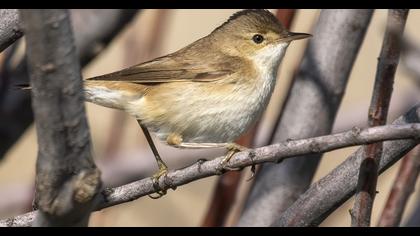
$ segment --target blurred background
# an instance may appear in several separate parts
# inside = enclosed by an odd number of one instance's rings
[[[217,10],[150,10],[141,11],[117,37],[93,60],[83,69],[83,77],[89,77],[109,73],[147,60],[173,52],[208,34],[215,28],[227,20],[229,16],[241,9]],[[103,173],[103,179],[110,186],[116,186],[149,176],[157,170],[153,156],[135,119],[121,112],[88,103],[86,104],[95,157]],[[162,198],[155,200],[146,197],[93,213],[90,222],[90,226],[198,226],[203,225],[218,177],[210,177],[178,187],[175,191],[171,190]],[[374,82],[377,62],[384,34],[387,16],[387,10],[376,10],[352,71],[347,88],[334,127],[334,132],[346,130],[356,125],[363,127],[367,125],[367,114]],[[37,148],[35,128],[31,126],[0,162],[0,218],[17,215],[31,210]],[[264,144],[269,137],[292,77],[297,68],[308,40],[301,40],[292,43],[279,69],[277,86],[268,108],[256,133],[256,146]],[[390,121],[402,114],[420,99],[419,88],[411,74],[400,64],[396,74],[389,117]],[[222,155],[224,150],[180,150],[157,143],[157,147],[170,169],[174,169],[189,165],[201,158],[209,159]],[[379,177],[377,194],[373,211],[372,224],[376,225],[398,169],[399,162]],[[290,31],[310,33],[319,16],[319,9],[296,10]],[[334,168],[357,148],[347,148],[328,153],[324,156],[313,181],[317,181]],[[238,193],[233,202],[225,225],[233,225],[236,221],[247,192],[252,183],[244,180],[251,174],[247,168],[243,171]],[[326,219],[320,226],[350,226],[350,217],[348,210],[353,206],[353,199],[350,199]],[[420,46],[420,31],[418,25],[420,21],[420,10],[410,10],[404,35]],[[403,219],[403,224],[412,212],[419,194],[415,192],[409,201]],[[275,14],[278,9],[269,9]],[[22,39],[19,48],[23,49]],[[0,59],[4,59],[4,55],[0,55]]]

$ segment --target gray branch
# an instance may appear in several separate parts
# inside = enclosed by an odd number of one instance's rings
[[[356,127],[349,131],[330,135],[298,140],[292,140],[259,148],[252,149],[235,154],[228,163],[228,167],[233,168],[243,168],[260,163],[281,161],[290,158],[310,154],[326,152],[350,146],[366,144],[387,140],[412,139],[417,141],[408,140],[388,142],[395,149],[405,142],[417,142],[420,137],[420,123],[408,124],[404,125],[391,125],[372,128],[362,130]],[[164,189],[173,188],[207,177],[220,174],[218,170],[219,163],[224,159],[224,156],[209,161],[199,162],[179,170],[170,171],[167,176],[159,179],[159,186]],[[96,211],[104,208],[131,201],[155,192],[152,178],[146,178],[118,187],[104,190]],[[31,212],[23,215],[14,217],[0,221],[0,226],[28,226],[32,223],[27,221],[32,219],[31,216],[36,212]],[[415,108],[420,110],[420,104]],[[418,118],[415,122],[419,122]]]
[[[322,135],[330,133],[340,104],[344,93],[348,78],[372,16],[372,10],[349,10],[322,10],[317,24],[310,40],[297,76],[290,90],[271,143],[277,143],[290,138],[304,138]],[[309,186],[320,160],[321,154],[313,155],[284,161],[281,165],[265,164],[258,173],[254,185],[248,198],[243,212],[238,224],[240,226],[267,226],[280,217],[281,213],[297,199]]]
[[[358,178],[359,169],[364,152],[362,146],[343,162],[327,175],[315,183],[290,206],[272,226],[315,226],[319,224],[331,213],[351,197],[355,194]],[[383,155],[379,167],[379,173],[382,173],[396,162],[419,143],[419,140],[402,140],[398,141],[388,141],[383,143]],[[393,124],[398,125],[402,125],[410,123],[416,123],[420,122],[420,103],[403,116],[398,118]]]
[[[100,171],[96,168],[91,152],[91,145],[89,129],[85,113],[83,87],[79,61],[76,50],[68,10],[44,10],[20,10],[20,18],[22,19],[26,35],[28,67],[29,68],[32,90],[32,105],[34,113],[38,144],[38,156],[36,166],[36,203],[40,210],[35,218],[34,226],[87,226],[90,213],[95,205],[95,200],[101,186]]]
[[[86,64],[100,52],[104,49],[109,42],[128,24],[133,20],[138,11],[134,9],[75,9],[71,11],[71,18],[73,26],[78,32],[75,36],[76,45],[80,55],[81,64]]]
[[[70,11],[76,44],[79,54],[82,67],[87,65],[118,33],[122,31],[125,27],[134,17],[138,11],[127,9],[75,9]],[[12,84],[29,83],[28,74],[25,60],[23,60],[14,68],[5,65],[1,71],[0,85],[5,87],[0,93],[0,127],[0,159],[2,158],[9,149],[20,137],[33,120],[33,115],[31,109],[29,93],[14,89]],[[3,16],[10,15],[10,19],[18,19],[17,10],[0,10],[0,23],[8,27],[16,27],[20,30],[19,22],[15,21],[11,22],[3,19]],[[0,31],[0,36],[1,34],[6,31]]]
[[[407,227],[419,227],[420,225],[420,201],[417,200],[417,204],[411,215],[410,215],[408,220],[404,226]],[[417,198],[419,197],[417,196],[416,196]]]
[[[1,52],[16,41],[18,39],[23,36],[23,33],[19,19],[18,13],[18,9],[0,9],[0,52]]]
[[[79,52],[83,51],[85,52],[82,56],[82,62],[84,63],[93,57],[114,37],[127,22],[129,22],[137,12],[137,10],[131,9],[78,9],[76,10],[71,10],[73,25],[76,25],[80,33],[75,37]],[[18,39],[23,36],[23,32],[19,18],[17,9],[0,9],[0,52],[1,52],[12,44]],[[77,37],[79,35],[82,37]]]
[[[403,38],[401,61],[401,63],[404,69],[410,74],[414,81],[418,88],[419,86],[420,88],[420,67],[418,66],[420,63],[420,49],[419,45],[418,45],[411,40],[407,38]]]

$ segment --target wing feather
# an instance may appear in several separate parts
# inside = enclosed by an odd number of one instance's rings
[[[137,65],[112,73],[90,78],[87,80],[115,81],[124,82],[129,82],[143,84],[176,82],[191,81],[212,82],[224,78],[225,75],[228,75],[234,72],[234,68],[230,67],[225,63],[208,63],[200,65],[196,64],[191,60],[188,62],[181,62],[169,56],[164,56],[166,57],[157,58],[151,61]]]

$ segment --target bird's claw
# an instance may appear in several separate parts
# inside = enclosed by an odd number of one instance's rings
[[[155,195],[149,194],[148,196],[153,199],[157,199],[162,197],[162,196],[166,195],[167,191],[167,189],[162,189],[159,184],[159,180],[162,176],[165,178],[168,171],[166,165],[161,165],[160,164],[158,173],[157,173],[152,177],[153,187],[156,192],[157,195]]]
[[[227,154],[219,164],[216,169],[216,173],[219,175],[223,174],[226,171],[239,171],[243,169],[244,168],[238,168],[228,167],[227,165],[232,156],[236,153],[239,152],[247,150],[248,148],[242,146],[235,143],[230,143],[226,145],[226,147],[228,150]]]

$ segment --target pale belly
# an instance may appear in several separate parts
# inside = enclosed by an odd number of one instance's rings
[[[267,105],[275,85],[277,69],[289,43],[284,43],[264,48],[252,57],[260,78],[251,81],[238,83],[226,83],[226,80],[213,82],[184,82],[164,83],[154,86],[140,88],[131,93],[122,92],[115,88],[121,86],[102,87],[106,85],[91,86],[86,88],[86,99],[100,105],[124,110],[135,117],[160,139],[165,142],[170,134],[182,138],[182,142],[205,143],[219,143],[232,142],[249,129],[252,124],[260,117]]]
[[[127,107],[127,111],[143,122],[142,123],[162,141],[166,141],[168,135],[174,134],[182,136],[182,142],[207,143],[217,143],[232,142],[249,129],[252,124],[259,118],[266,106],[271,95],[273,84],[264,84],[248,86],[239,86],[235,85],[219,87],[217,85],[212,89],[208,89],[207,85],[199,83],[184,83],[181,90],[179,85],[166,84],[166,89],[160,89],[159,93],[155,93],[151,92],[145,96],[133,102]]]

